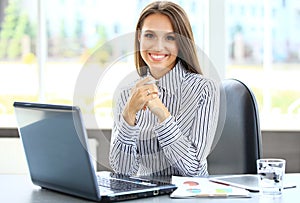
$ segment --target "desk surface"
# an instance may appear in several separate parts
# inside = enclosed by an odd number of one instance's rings
[[[43,189],[39,187],[32,184],[29,175],[7,175],[3,174],[5,175],[0,175],[0,202],[27,203],[39,202],[40,203],[47,202],[56,203],[75,202],[73,203],[91,202],[86,200],[62,194]],[[160,196],[127,201],[125,202],[134,202],[136,203],[141,202],[146,203],[150,202],[155,203],[181,202],[183,201],[187,203],[199,202],[206,203],[204,202],[214,203],[231,202],[229,203],[235,202],[252,203],[256,202],[265,203],[273,202],[278,203],[288,203],[299,202],[300,186],[300,173],[296,173],[294,174],[286,174],[285,180],[296,185],[296,188],[288,189],[284,190],[282,196],[278,198],[263,197],[258,193],[252,193],[250,198],[237,198],[233,199],[227,198],[221,199],[223,198],[208,199],[210,198],[192,199],[172,199],[167,195]]]

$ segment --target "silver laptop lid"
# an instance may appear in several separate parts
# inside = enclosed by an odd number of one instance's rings
[[[73,195],[80,196],[87,199],[100,200],[100,194],[94,169],[88,150],[86,131],[82,123],[80,108],[69,106],[31,103],[15,102],[14,104],[20,137],[21,137],[31,177],[33,183],[41,187],[66,193]]]

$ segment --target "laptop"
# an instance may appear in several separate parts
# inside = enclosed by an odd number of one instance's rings
[[[72,106],[22,102],[14,102],[14,106],[18,127],[19,134],[22,141],[31,179],[34,184],[43,188],[87,199],[95,201],[117,201],[172,193],[176,188],[176,186],[167,181],[160,181],[164,178],[140,177],[133,177],[125,176],[106,171],[100,172],[96,172],[89,150],[87,134],[79,107]]]

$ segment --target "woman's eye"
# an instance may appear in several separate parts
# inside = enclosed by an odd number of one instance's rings
[[[173,36],[167,36],[167,38],[166,36],[167,40],[174,41],[175,39],[175,37]]]
[[[154,37],[154,35],[150,33],[147,33],[143,35],[147,38],[151,38],[150,39]]]

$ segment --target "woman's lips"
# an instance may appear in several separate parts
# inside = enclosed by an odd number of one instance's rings
[[[161,61],[169,55],[165,54],[157,54],[149,53],[149,55],[153,61]]]

